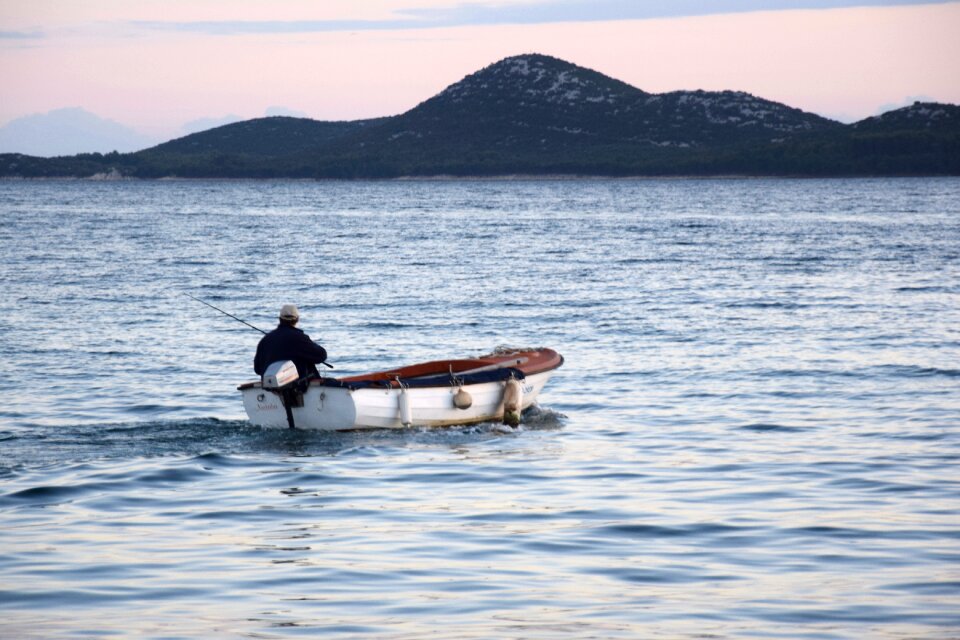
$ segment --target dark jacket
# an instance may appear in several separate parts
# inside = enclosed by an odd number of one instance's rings
[[[292,360],[295,364],[301,377],[318,373],[316,365],[325,361],[327,357],[327,353],[325,349],[311,340],[301,329],[281,323],[277,328],[264,336],[258,345],[254,361],[254,369],[257,374],[262,376],[267,367],[271,364],[278,361]]]

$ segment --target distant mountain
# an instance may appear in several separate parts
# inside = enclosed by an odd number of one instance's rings
[[[266,108],[264,116],[268,117],[279,116],[301,118],[307,118],[308,114],[301,111],[288,108],[283,106],[275,105]]]
[[[504,59],[468,76],[400,116],[352,122],[320,122],[304,118],[270,117],[235,123],[190,135],[132,154],[107,156],[87,155],[50,161],[22,156],[0,156],[0,175],[88,175],[95,173],[141,177],[269,177],[344,178],[446,175],[557,174],[596,175],[897,175],[960,174],[960,106],[921,103],[848,125],[741,92],[678,91],[654,95],[599,73],[549,56],[531,54]]]
[[[0,152],[12,152],[45,157],[71,155],[79,152],[131,152],[151,146],[156,141],[116,122],[101,118],[81,108],[64,108],[45,113],[22,117],[12,121],[0,128]]]

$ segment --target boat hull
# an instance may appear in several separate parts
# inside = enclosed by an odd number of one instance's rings
[[[397,429],[413,426],[433,427],[463,425],[502,420],[504,415],[504,390],[511,378],[469,383],[469,374],[452,383],[421,386],[405,384],[401,375],[393,384],[382,372],[338,380],[313,380],[302,394],[302,406],[291,406],[295,428],[318,430]],[[545,360],[540,352],[536,352],[540,361],[547,363],[527,373],[520,364],[532,359],[514,354],[500,362],[476,359],[476,364],[487,365],[480,368],[515,372],[522,390],[521,409],[532,406],[555,369],[562,364],[562,357],[549,350],[553,360]],[[289,427],[283,397],[279,392],[265,388],[257,381],[240,386],[245,409],[251,422],[257,426],[285,428]],[[453,398],[461,389],[469,393],[472,401],[468,408],[458,409]],[[397,371],[434,371],[442,363],[425,363]],[[442,364],[459,363],[458,368],[467,367],[471,361],[449,361]],[[374,386],[357,386],[365,382]]]
[[[404,389],[353,389],[312,385],[303,395],[303,406],[291,408],[296,428],[319,430],[397,429],[409,426],[422,426],[431,427],[463,425],[502,420],[504,411],[503,404],[504,381],[462,386],[472,397],[472,405],[466,409],[456,409],[453,399],[458,387],[435,387]],[[265,427],[288,427],[286,413],[279,394],[257,387],[242,389],[244,406],[252,424]],[[550,372],[529,376],[522,382],[524,410],[534,404],[540,392],[550,377]],[[401,421],[400,393],[408,394],[412,422],[408,426]]]

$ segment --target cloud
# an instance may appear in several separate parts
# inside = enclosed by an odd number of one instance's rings
[[[45,34],[39,31],[26,32],[20,31],[0,31],[0,40],[28,40],[41,39],[45,37]]]
[[[149,30],[194,33],[206,35],[294,34],[302,33],[385,30],[412,28],[424,28],[428,26],[409,21],[390,20],[386,21],[346,21],[342,20],[276,21],[238,21],[193,21],[189,22],[145,21],[133,21],[131,25]]]
[[[870,6],[896,6],[916,4],[948,3],[954,0],[719,0],[708,3],[698,0],[543,0],[506,6],[478,3],[468,3],[445,8],[413,9],[402,11],[406,15],[447,26],[473,24],[531,24],[651,19],[765,11],[844,8]]]
[[[877,7],[930,4],[948,4],[957,0],[719,0],[709,3],[698,0],[536,0],[509,4],[472,2],[445,7],[398,9],[394,18],[379,20],[301,20],[279,21],[236,20],[218,21],[137,21],[130,23],[142,29],[195,33],[210,35],[278,34],[331,32],[403,30],[487,25],[519,25],[654,19],[735,13],[805,9],[813,10],[872,6]]]

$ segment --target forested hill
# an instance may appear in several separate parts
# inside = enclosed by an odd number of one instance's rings
[[[385,119],[342,122],[329,122],[300,118],[275,116],[240,122],[200,132],[170,141],[149,149],[146,153],[157,155],[199,155],[213,153],[242,154],[269,156],[279,156],[307,152],[322,147],[334,139],[357,131],[367,126],[375,125]]]
[[[654,95],[594,71],[548,56],[532,54],[507,58],[470,75],[407,112],[397,116],[350,122],[322,122],[303,118],[271,117],[236,123],[194,134],[133,154],[87,154],[58,158],[36,158],[15,154],[0,155],[0,176],[229,177],[358,178],[446,175],[475,176],[511,174],[629,175],[960,175],[960,106],[923,102],[849,125],[742,92],[679,91]]]

